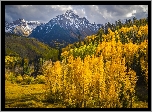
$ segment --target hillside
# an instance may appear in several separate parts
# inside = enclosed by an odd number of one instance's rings
[[[50,59],[54,60],[54,61],[58,59],[58,50],[51,48],[47,45],[43,43],[38,41],[37,39],[33,38],[29,38],[20,36],[7,33],[5,35],[5,56],[9,55],[10,56],[18,56],[22,58],[27,58],[31,60],[33,60],[37,57],[41,57],[47,59],[47,60]]]

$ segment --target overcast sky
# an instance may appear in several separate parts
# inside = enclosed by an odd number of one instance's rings
[[[79,15],[79,17],[86,17],[89,21],[91,23],[97,23],[104,24],[108,22],[112,23],[116,23],[114,22],[119,19],[122,20],[135,17],[139,19],[142,18],[147,17],[148,15],[148,5],[6,5],[5,8],[5,19],[7,22],[11,22],[20,18],[22,18],[26,20],[27,21],[38,21],[43,23],[47,23],[49,21],[53,18],[54,18],[58,15],[64,14],[66,11],[67,10],[73,10],[75,14]]]

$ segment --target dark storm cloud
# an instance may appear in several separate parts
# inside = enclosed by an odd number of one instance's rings
[[[120,19],[121,20],[132,18],[135,16],[136,18],[136,15],[138,19],[145,17],[146,17],[148,16],[144,14],[145,15],[141,15],[143,14],[143,11],[144,13],[148,11],[146,11],[148,8],[148,6],[141,6],[137,5],[139,6],[129,5],[112,5],[114,6],[110,5],[112,6],[102,5],[101,6],[97,6],[99,10],[98,11],[100,12],[101,16],[103,16],[105,20],[110,21],[108,22],[112,22],[114,23],[115,21]]]
[[[95,22],[96,23],[100,23],[105,24],[106,22],[110,22],[114,23],[116,20],[120,19],[122,20],[135,17],[139,19],[145,17],[147,17],[147,14],[148,6],[138,5],[134,6],[136,5],[27,5],[29,6],[23,5],[7,5],[5,9],[5,19],[6,21],[11,22],[19,18],[23,18],[28,21],[34,21],[47,22],[51,19],[57,17],[55,16],[63,14],[67,11],[65,10],[73,10],[75,14],[79,15],[79,17],[86,17],[91,23]]]
[[[23,18],[28,21],[32,20],[41,21],[39,22],[44,22],[48,21],[49,15],[50,15],[49,12],[50,12],[48,6],[40,6],[34,5],[36,6],[29,6],[17,5],[15,6],[7,6],[6,9],[5,14],[8,15],[4,18],[7,20],[11,20],[8,18],[10,17],[14,20],[15,20],[19,18]]]

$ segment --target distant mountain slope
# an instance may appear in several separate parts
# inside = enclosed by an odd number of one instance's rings
[[[26,21],[23,19],[17,19],[19,20],[14,21],[10,23],[9,24],[6,20],[5,23],[5,32],[9,33],[13,33],[23,36],[29,36],[30,32],[31,33],[33,29],[40,25],[41,23],[37,21]]]
[[[14,35],[7,33],[5,35],[5,55],[15,56],[19,56],[23,58],[29,58],[31,60],[35,59],[38,56],[42,57],[46,59],[48,59],[57,60],[58,58],[58,52],[59,54],[58,50],[52,48],[45,44],[41,42],[40,42],[34,38],[21,37],[21,36]]]
[[[29,36],[32,37],[34,37],[41,41],[42,41],[52,46],[54,45],[54,41],[61,42],[59,43],[64,43],[64,45],[67,45],[67,43],[72,43],[78,41],[78,37],[81,37],[79,38],[84,39],[86,36],[94,34],[104,25],[100,24],[93,24],[89,23],[89,22],[85,17],[81,18],[72,11],[71,10],[67,10],[65,14],[60,15],[56,16],[56,18],[51,19],[48,23],[41,25],[37,26],[32,32]]]

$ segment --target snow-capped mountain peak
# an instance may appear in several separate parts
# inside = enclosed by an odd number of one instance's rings
[[[28,36],[32,31],[34,29],[41,24],[40,22],[36,21],[27,21],[24,19],[19,18],[19,19],[16,20],[10,23],[9,24],[6,20],[5,23],[5,32],[14,33],[21,35]],[[19,32],[21,33],[18,33]],[[27,35],[24,35],[25,34]]]
[[[60,15],[58,15],[54,18],[52,19],[47,23],[43,25],[38,26],[34,29],[30,35],[31,37],[35,37],[39,39],[39,40],[50,44],[54,44],[49,42],[52,40],[57,39],[61,41],[62,40],[66,41],[67,42],[71,42],[69,43],[76,41],[79,35],[83,38],[82,39],[89,35],[95,34],[103,25],[101,24],[95,25],[97,24],[92,24],[84,17],[81,18],[77,15],[71,10],[67,10],[64,14]]]
[[[67,10],[65,14],[65,16],[69,16],[70,18],[70,16],[75,15],[73,11],[71,10]]]
[[[66,19],[70,19],[79,18],[79,16],[75,14],[72,10],[67,10],[64,15],[64,16]]]

